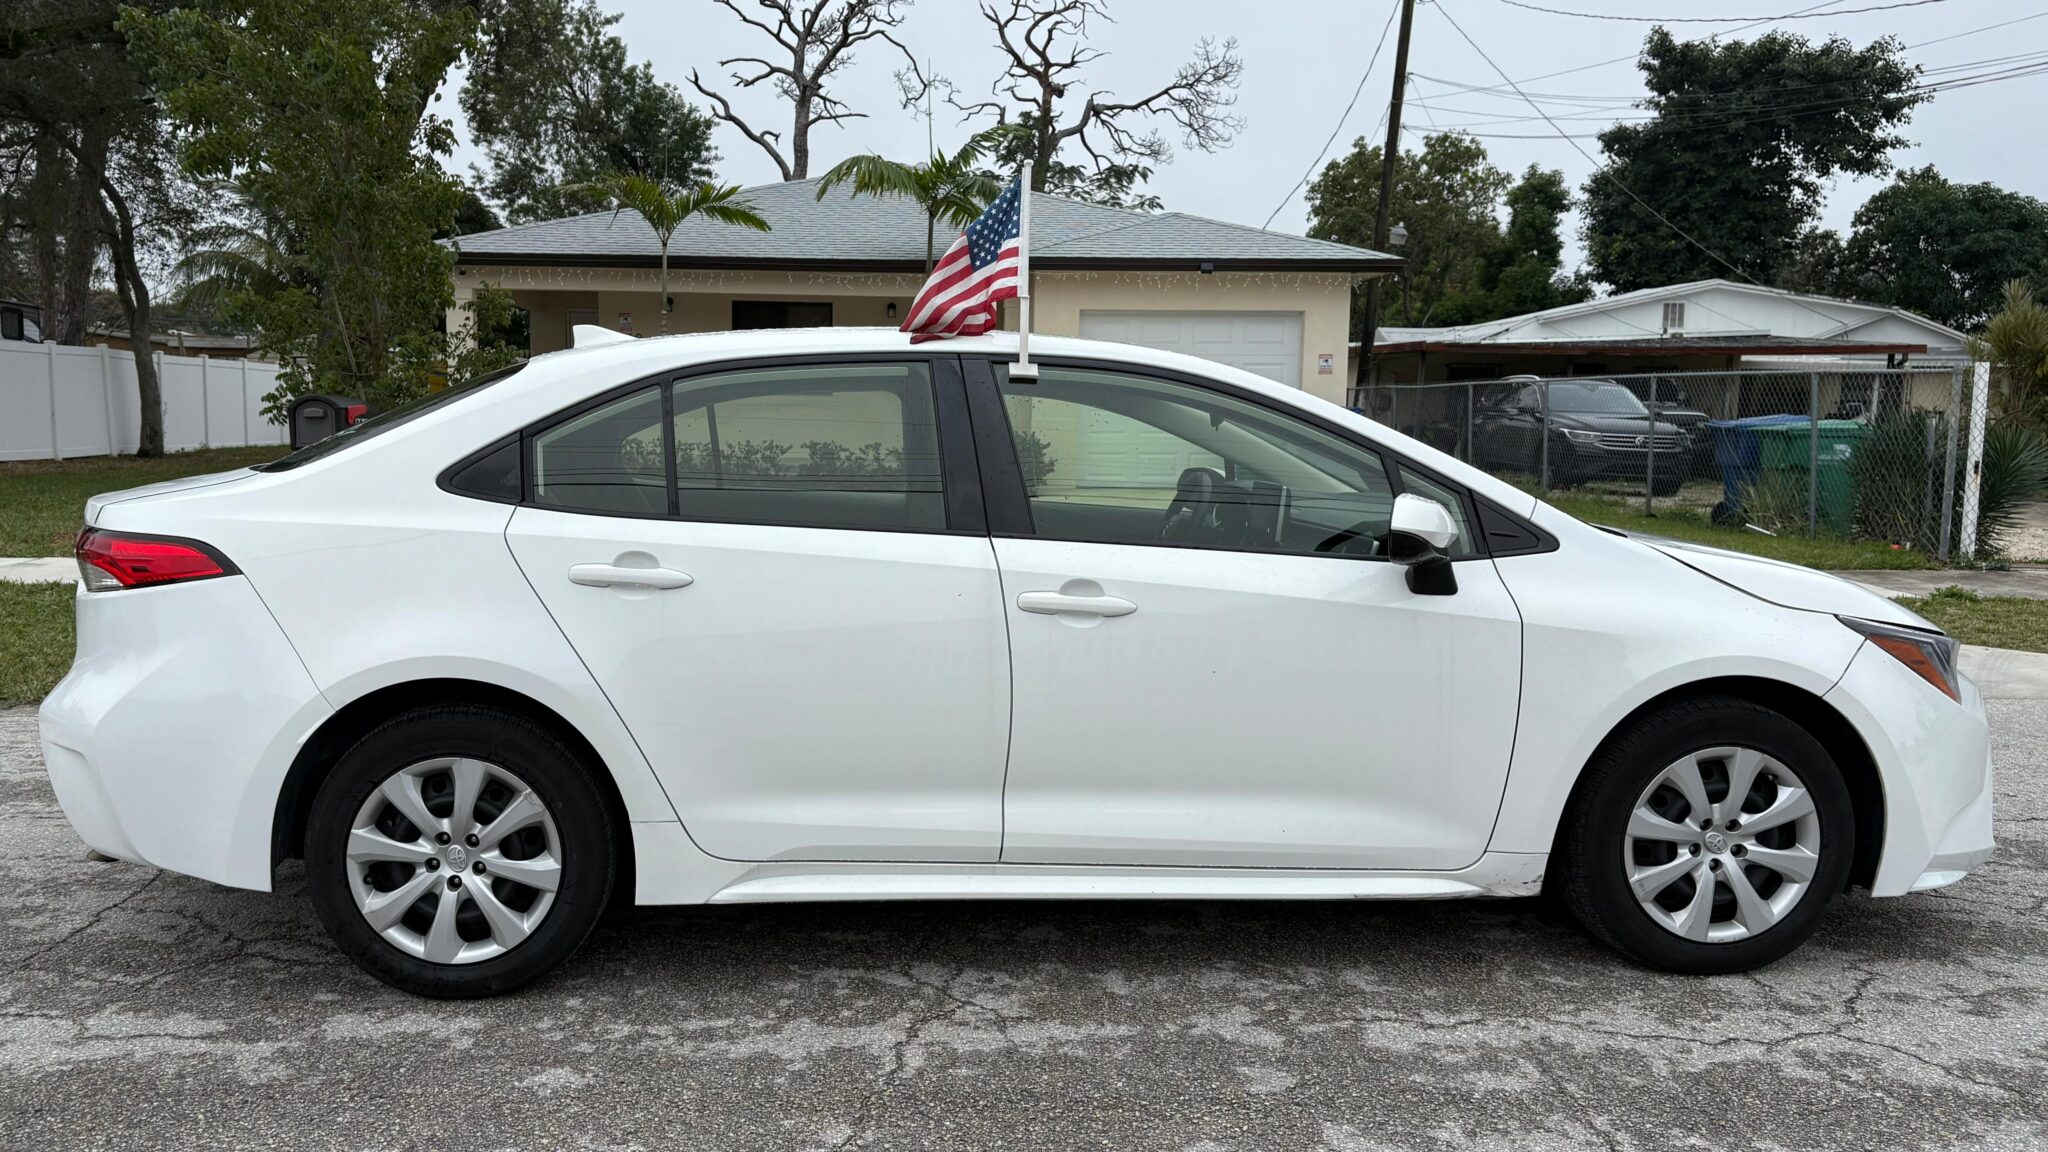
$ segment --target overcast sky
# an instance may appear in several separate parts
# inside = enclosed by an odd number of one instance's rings
[[[1238,39],[1245,68],[1235,110],[1247,123],[1230,147],[1212,155],[1181,148],[1150,182],[1168,209],[1257,226],[1278,208],[1270,227],[1296,233],[1306,228],[1306,209],[1295,182],[1361,135],[1382,139],[1395,49],[1391,33],[1328,153],[1322,152],[1399,0],[1109,0],[1116,22],[1093,27],[1090,44],[1109,53],[1086,73],[1089,86],[1127,99],[1161,86],[1204,36]],[[1596,133],[1629,107],[1592,98],[1639,98],[1643,90],[1632,59],[1650,25],[1539,13],[1494,0],[1443,0],[1416,6],[1405,133],[1410,148],[1434,125],[1460,125],[1482,135],[1496,165],[1517,173],[1531,163],[1562,169],[1576,188],[1595,166],[1512,93],[1458,93],[1445,83],[1497,88],[1500,76],[1454,29],[1452,19],[1532,97],[1572,97],[1543,106],[1588,154],[1599,157]],[[1807,17],[1737,33],[1748,38],[1779,27],[1816,39],[1839,33],[1860,45],[1886,33],[1898,36],[1938,82],[2027,64],[2023,53],[2048,53],[2048,12],[2039,0],[1925,0],[1917,7],[1828,16],[1827,9],[1894,4],[1900,0],[1838,0]],[[2048,102],[2048,74],[1939,92],[1916,112],[1905,133],[1913,144],[1895,157],[1901,167],[1933,164],[1953,181],[1988,181],[2036,196],[2048,195],[2048,145],[2040,111]],[[660,77],[685,88],[693,66],[731,92],[718,59],[763,54],[774,46],[708,0],[599,0],[624,16],[618,29],[636,58],[649,60]],[[871,41],[833,89],[868,118],[813,130],[813,175],[847,155],[870,151],[909,160],[923,154],[926,128],[921,117],[898,107],[892,75],[901,59],[889,45]],[[993,36],[971,0],[918,0],[900,36],[969,94],[983,93],[1002,67]],[[1630,16],[1759,16],[1816,8],[1810,0],[1534,0],[1548,7]],[[779,179],[770,159],[735,129],[719,125],[720,177],[745,185]],[[1857,205],[1884,182],[1840,181],[1829,196],[1824,223],[1845,230]],[[733,98],[758,127],[788,127],[788,109],[763,85]],[[936,130],[940,146],[956,145],[971,131],[941,106]],[[1669,24],[1675,34],[1702,37],[1735,25]],[[476,157],[465,145],[455,155],[460,168]],[[1579,258],[1574,219],[1567,259]],[[2010,20],[2009,26],[1958,36]]]

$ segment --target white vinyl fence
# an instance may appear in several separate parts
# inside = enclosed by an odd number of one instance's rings
[[[138,442],[140,413],[133,352],[101,346],[87,348],[0,340],[0,460],[55,459],[135,452]],[[163,395],[165,449],[284,444],[287,431],[262,415],[262,396],[273,388],[278,365],[265,361],[158,354],[154,354]]]

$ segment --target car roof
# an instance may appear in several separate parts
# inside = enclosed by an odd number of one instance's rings
[[[613,370],[630,379],[633,374],[725,360],[819,354],[906,352],[912,354],[1016,356],[1019,341],[1015,333],[999,332],[914,345],[909,335],[887,327],[826,327],[730,331],[671,335],[613,342],[543,354],[532,359],[531,366],[563,369],[563,374]],[[1087,339],[1032,334],[1031,351],[1040,356],[1104,359],[1139,366],[1183,371],[1226,380],[1285,400],[1303,395],[1301,391],[1244,370],[1197,357],[1142,346]]]

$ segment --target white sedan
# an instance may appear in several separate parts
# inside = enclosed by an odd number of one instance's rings
[[[1592,933],[1644,963],[1689,973],[1744,971],[1787,954],[1851,884],[1888,897],[1955,882],[1993,851],[1985,711],[1950,638],[1894,603],[1811,570],[1597,528],[1362,416],[1247,373],[1172,353],[1048,337],[1035,378],[1013,377],[1014,336],[912,346],[893,331],[831,329],[619,341],[553,354],[377,417],[269,465],[94,497],[79,542],[78,659],[40,712],[45,763],[68,820],[97,852],[237,887],[268,890],[281,860],[303,856],[311,898],[340,949],[379,979],[428,996],[504,993],[555,969],[586,939],[614,895],[642,904],[958,898],[1434,898],[1559,893]]]

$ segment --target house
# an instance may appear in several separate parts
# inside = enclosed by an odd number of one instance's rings
[[[1240,367],[1334,400],[1342,400],[1353,286],[1401,267],[1396,256],[1177,213],[1140,213],[1034,194],[1031,226],[1034,332],[1120,341],[1191,353]],[[745,197],[773,228],[767,234],[693,218],[675,233],[669,250],[670,332],[817,326],[896,326],[924,279],[927,230],[922,210],[909,199],[857,197],[836,189],[820,201],[814,179],[750,188]],[[456,310],[449,315],[450,332],[462,325],[460,307],[482,283],[507,290],[528,315],[532,352],[565,348],[573,325],[594,324],[637,335],[653,335],[660,325],[657,240],[636,214],[604,212],[467,235],[454,241]],[[941,253],[958,230],[940,224],[934,246]],[[1015,328],[1014,309],[1005,309],[1005,327]]]
[[[246,334],[210,334],[173,329],[151,332],[150,345],[153,350],[167,355],[188,356],[204,356],[214,359],[238,359],[256,356],[253,339]],[[88,344],[104,344],[119,351],[133,351],[134,341],[126,329],[96,326],[89,330]]]
[[[1620,374],[1812,368],[1819,363],[1851,368],[1966,363],[1966,338],[1960,332],[1899,308],[1712,279],[1642,290],[1484,323],[1440,328],[1382,327],[1377,336],[1370,371],[1360,385],[1500,379],[1509,375],[1604,376]]]

